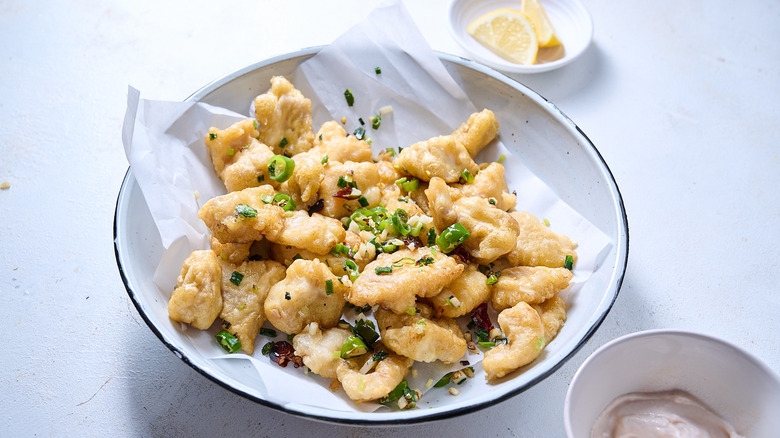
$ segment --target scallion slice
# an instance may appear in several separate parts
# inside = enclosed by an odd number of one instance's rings
[[[230,282],[238,286],[240,285],[244,277],[245,276],[237,271],[233,271],[230,278]]]
[[[277,332],[274,330],[273,329],[261,328],[258,333],[264,336],[271,337],[273,338],[277,336]]]
[[[381,266],[375,268],[375,272],[377,275],[388,274],[392,273],[394,267],[390,266]]]
[[[353,106],[354,102],[354,97],[350,89],[346,89],[344,93],[345,98],[347,103],[349,107]]]
[[[371,119],[372,127],[374,130],[378,129],[381,123],[381,116],[379,115],[377,115]]]
[[[362,207],[366,207],[369,205],[369,201],[364,196],[360,196],[362,197],[358,198],[358,202]]]
[[[240,215],[244,217],[250,217],[248,218],[256,217],[257,214],[257,210],[252,207],[245,204],[238,204],[235,208],[235,212]]]
[[[326,295],[330,295],[334,294],[333,280],[329,279],[325,281],[326,289]]]
[[[279,144],[279,147],[282,148],[286,147],[289,143],[289,142],[286,137],[284,139],[283,137]]]
[[[468,184],[468,183],[472,183],[474,180],[474,175],[472,175],[470,171],[466,169],[465,169],[460,173],[460,177]]]
[[[566,255],[565,257],[565,261],[564,266],[566,269],[571,270],[573,269],[573,256],[569,255]]]

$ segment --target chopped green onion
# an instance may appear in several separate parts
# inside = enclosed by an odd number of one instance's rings
[[[573,257],[570,255],[566,255],[565,257],[565,261],[564,266],[566,269],[571,270],[573,269]]]
[[[491,197],[488,200],[489,204],[491,205],[495,205],[497,204],[497,200],[495,198]]]
[[[327,164],[329,159],[328,155],[326,155],[322,158],[321,163],[322,165],[326,165]]]
[[[234,335],[225,330],[221,330],[220,332],[216,334],[216,338],[219,343],[227,352],[231,353],[235,353],[241,349],[241,343],[238,338]]]
[[[466,240],[470,235],[470,234],[461,223],[456,223],[446,228],[437,239],[436,242],[441,251],[445,253],[448,253],[452,251]]]
[[[230,282],[238,286],[240,285],[244,277],[245,276],[237,271],[233,271],[230,278]]]
[[[279,147],[282,148],[286,147],[289,143],[287,139],[286,140],[286,136],[284,139],[283,137],[279,144]]]
[[[372,128],[376,130],[377,129],[380,127],[381,121],[381,116],[379,115],[377,115],[371,119],[372,124]]]
[[[333,282],[331,279],[327,279],[325,284],[326,286],[326,295],[330,295],[334,294],[334,291]]]
[[[544,225],[548,227],[550,226],[550,222],[549,219],[545,218],[543,218],[543,221],[542,221]]]
[[[348,257],[350,256],[350,248],[344,244],[338,243],[330,250],[330,254],[338,257],[340,255],[344,255]]]
[[[489,337],[489,332],[486,330],[481,328],[475,331],[475,335],[477,338],[478,342],[487,342],[490,340]]]
[[[383,266],[385,267],[380,266],[375,268],[375,272],[377,275],[388,274],[392,273],[393,267],[391,266]]]
[[[257,210],[252,207],[245,204],[238,204],[235,208],[235,212],[240,215],[246,217],[256,217],[257,213]]]
[[[284,295],[285,300],[291,300],[291,296],[290,292],[285,292],[285,297]]]
[[[304,258],[299,254],[301,253],[295,253],[297,254],[293,256],[292,260],[294,261],[300,259]]]
[[[477,343],[479,344],[479,345],[486,348],[490,348],[495,347],[496,343],[491,341],[482,341]]]
[[[269,337],[275,337],[277,336],[277,332],[274,330],[272,329],[262,328],[259,330],[259,334]]]
[[[382,350],[377,350],[372,357],[372,361],[378,362],[388,357],[389,355],[388,353]]]
[[[436,388],[442,387],[448,385],[446,384],[450,383],[452,372],[448,372],[450,373],[445,374],[438,382],[433,385]]]
[[[369,304],[364,305],[366,306],[359,307],[355,307],[355,312],[358,313],[365,313],[369,311],[373,307]]]
[[[546,342],[545,338],[543,337],[539,337],[541,338],[538,338],[535,344],[536,349],[541,350],[544,346]]]
[[[382,72],[380,67],[375,67],[374,72],[375,70],[375,74],[381,74]]]
[[[504,155],[503,153],[498,159],[497,163],[501,164],[505,161],[506,157],[505,153]]]
[[[353,335],[348,337],[343,346],[342,344],[340,358],[346,359],[354,357],[359,356],[367,352],[367,347],[363,340],[356,336]]]
[[[434,258],[431,256],[424,256],[415,262],[415,265],[422,266],[426,266],[431,264],[434,263]]]
[[[432,227],[429,231],[428,234],[427,243],[428,241],[428,246],[433,246],[435,243],[437,237],[436,235],[435,228]]]
[[[257,178],[258,183],[260,183],[264,182],[265,176],[262,174],[260,174]]]
[[[406,398],[413,398],[416,402],[417,396],[414,390],[410,389],[406,380],[404,380],[396,386],[393,390],[389,392],[387,396],[380,398],[378,401],[383,404],[394,402],[403,397]],[[413,402],[410,407],[413,407]]]
[[[353,133],[355,137],[359,140],[363,140],[365,137],[365,129],[361,127],[357,127]]]
[[[291,333],[293,334],[288,334],[287,337],[288,342],[292,342],[292,341],[296,335],[295,333]]]
[[[209,133],[209,138],[210,140],[214,140],[217,139],[217,134],[213,133]]]
[[[418,222],[413,226],[411,228],[410,235],[414,237],[418,237],[423,226],[423,222]]]
[[[291,158],[280,155],[274,155],[269,161],[268,168],[268,172],[271,179],[280,183],[288,180],[292,175],[295,167],[295,163]]]
[[[355,262],[349,259],[344,259],[344,268],[350,278],[350,280],[354,282],[358,278],[359,274],[359,269]]]
[[[467,183],[472,183],[474,180],[474,175],[472,175],[470,171],[466,169],[465,169],[461,172],[460,177]]]
[[[404,236],[408,235],[411,231],[411,226],[407,222],[409,218],[408,214],[405,210],[401,209],[396,209],[391,219],[391,222],[396,231],[400,234]]]
[[[488,285],[492,285],[498,282],[498,278],[500,275],[500,271],[497,272],[492,274],[487,277],[486,284]]]
[[[297,206],[295,202],[289,195],[283,193],[279,193],[274,196],[273,201],[278,205],[285,211],[291,211],[295,210],[296,206]]]
[[[362,319],[357,321],[355,326],[351,328],[352,333],[360,338],[365,344],[369,348],[373,348],[374,343],[379,339],[380,335],[376,332],[374,323],[370,320],[366,319]]]
[[[354,102],[354,97],[350,89],[346,89],[344,93],[345,98],[347,103],[349,107],[353,106]]]
[[[273,346],[274,342],[272,341],[265,344],[264,344],[261,350],[261,353],[264,355],[268,355],[270,352]]]
[[[231,148],[229,148],[226,150],[226,154],[229,156],[231,156],[235,154],[235,149]]]
[[[366,207],[369,205],[369,201],[363,196],[362,195],[359,199],[358,197],[358,202],[362,207]]]
[[[417,311],[416,307],[412,306],[409,306],[405,311],[408,315],[413,316],[417,313]]]
[[[253,120],[253,128],[256,130],[258,130],[259,125],[257,120]]]

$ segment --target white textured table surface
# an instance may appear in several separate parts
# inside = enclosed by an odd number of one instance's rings
[[[111,242],[114,202],[128,164],[119,139],[128,85],[134,85],[149,99],[181,100],[207,83],[237,69],[272,56],[328,43],[370,13],[376,1],[304,2],[237,1],[233,2],[189,1],[30,2],[21,0],[0,2],[0,178],[11,185],[0,193],[0,324],[6,347],[0,358],[0,436],[396,436],[400,433],[422,436],[563,436],[562,411],[566,389],[577,368],[594,349],[621,335],[650,328],[682,328],[710,333],[747,349],[779,372],[780,299],[777,286],[780,281],[780,122],[780,4],[774,1],[623,1],[585,0],[595,22],[595,41],[582,58],[556,72],[514,77],[554,102],[582,128],[605,157],[624,196],[630,227],[629,265],[621,293],[605,322],[585,347],[552,376],[521,395],[477,413],[412,429],[347,427],[313,422],[269,409],[235,395],[203,377],[172,354],[147,327],[131,303],[118,274]],[[405,3],[429,43],[436,50],[466,56],[447,31],[447,0]]]

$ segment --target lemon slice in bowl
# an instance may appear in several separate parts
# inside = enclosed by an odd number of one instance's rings
[[[508,8],[493,11],[482,16],[473,22],[467,29],[467,33],[483,45],[501,57],[514,63],[525,65],[531,65],[535,63],[539,45],[534,28],[527,16],[520,11]]]
[[[557,37],[554,29],[542,6],[538,0],[523,0],[521,6],[521,11],[526,15],[533,26],[538,40],[539,47],[548,47],[561,45],[561,41]]]

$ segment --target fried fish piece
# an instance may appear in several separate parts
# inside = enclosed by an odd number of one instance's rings
[[[307,212],[301,210],[286,212],[280,206],[263,201],[275,197],[276,191],[270,186],[266,185],[247,189],[212,198],[200,209],[199,216],[209,228],[213,236],[221,242],[244,243],[266,238],[272,242],[309,250],[318,254],[324,254],[345,238],[345,231],[340,221],[314,213],[310,217]]]
[[[305,326],[315,321],[320,327],[329,328],[337,325],[340,319],[345,301],[344,295],[348,285],[341,282],[328,268],[325,264],[315,260],[308,260],[298,259],[287,268],[285,278],[271,287],[265,303],[265,313],[269,322],[284,333],[293,334],[301,332]]]
[[[498,163],[490,163],[476,174],[472,183],[462,184],[454,186],[459,189],[464,196],[480,197],[488,200],[490,204],[501,210],[506,211],[513,209],[516,204],[516,195],[509,193],[505,177],[505,170],[503,165]]]
[[[564,300],[557,296],[554,296],[540,304],[534,304],[530,305],[538,312],[544,328],[544,343],[543,347],[547,345],[556,337],[566,320],[566,306]]]
[[[341,360],[336,371],[338,379],[346,393],[352,400],[358,403],[374,400],[387,396],[407,375],[414,362],[412,359],[390,352],[386,358],[378,362],[373,370],[367,373],[361,373],[362,364],[367,360],[371,360],[371,353],[350,360]]]
[[[237,243],[222,243],[212,236],[211,241],[211,248],[220,260],[227,261],[234,264],[240,264],[249,258],[250,254],[250,250],[253,242]]]
[[[452,191],[457,191],[447,186],[440,178],[433,178],[426,192],[434,221],[438,232],[455,223],[460,223],[471,235],[461,244],[479,264],[489,264],[513,249],[517,242],[518,224],[510,214],[491,205],[488,200],[474,196],[463,196],[454,201]]]
[[[577,244],[568,237],[554,232],[537,218],[528,212],[511,212],[512,217],[519,223],[519,231],[515,248],[506,256],[511,265],[536,266],[545,266],[553,268],[561,268],[565,266],[566,255],[571,255],[575,264],[578,256],[575,250]]]
[[[514,306],[520,302],[525,302],[531,304],[538,304],[550,299],[568,286],[573,276],[572,272],[564,268],[533,267],[519,266],[502,270],[497,282],[492,287],[492,302],[494,309],[499,310]]]
[[[355,162],[372,162],[372,151],[370,146],[366,141],[347,134],[341,124],[335,121],[328,121],[321,126],[314,141],[316,153],[320,156],[320,161],[327,155],[328,161],[332,160],[344,163],[348,161]]]
[[[380,204],[382,194],[379,185],[379,172],[376,164],[372,162],[345,162],[329,161],[325,169],[325,174],[319,192],[319,197],[325,202],[321,214],[331,217],[338,218],[350,215],[352,211],[362,207],[358,200],[358,196],[354,196],[350,199],[337,196],[341,191],[347,196],[346,191],[358,190],[361,196],[365,198],[369,209]],[[353,189],[350,184],[357,185]]]
[[[283,279],[285,275],[285,268],[280,264],[273,261],[247,261],[237,265],[223,260],[221,264],[222,276],[222,293],[223,305],[220,317],[228,323],[226,330],[237,336],[242,346],[242,350],[251,355],[254,351],[254,345],[257,335],[265,320],[264,304],[267,294],[272,286]]]
[[[297,334],[293,339],[293,347],[297,355],[301,356],[305,365],[313,372],[325,378],[337,378],[336,370],[341,362],[341,358],[333,353],[340,352],[342,346],[352,334],[349,330],[336,327],[321,330],[319,326],[316,322],[312,322],[305,327],[302,332]]]
[[[421,315],[397,314],[380,308],[375,314],[382,341],[388,347],[395,352],[420,362],[432,362],[439,360],[445,363],[453,363],[459,360],[466,353],[467,345],[462,331],[453,318],[440,318],[430,319]]]
[[[258,96],[254,99],[255,117],[259,123],[258,132],[259,130],[258,140],[271,148],[275,154],[286,154],[290,156],[307,151],[313,147],[314,134],[312,128],[311,102],[285,78],[281,76],[275,76],[270,80],[271,88],[264,94]]]
[[[221,176],[226,188],[229,192],[242,190],[249,187],[255,187],[266,184],[271,185],[277,189],[280,184],[269,177],[268,166],[270,160],[274,155],[273,151],[266,145],[252,138],[248,146],[233,150],[232,162],[225,166],[224,170]]]
[[[491,289],[487,282],[487,277],[479,271],[476,264],[469,263],[461,275],[444,288],[439,294],[431,298],[430,301],[434,308],[437,315],[451,318],[455,318],[467,314],[477,307],[491,298]]]
[[[482,364],[488,381],[498,379],[531,362],[539,356],[545,343],[545,338],[544,326],[538,313],[528,303],[522,302],[515,306],[504,310],[498,316],[498,324],[508,340],[508,344],[500,344],[485,352]]]
[[[210,250],[198,250],[192,252],[184,262],[174,290],[168,304],[168,312],[171,320],[189,324],[197,329],[206,330],[211,326],[221,312],[223,304],[221,289],[222,272],[219,261],[215,253]]]
[[[259,134],[255,121],[251,119],[247,119],[237,122],[223,130],[211,127],[204,141],[209,153],[215,172],[223,180],[223,172],[225,168],[233,163],[243,154],[240,153],[255,145],[261,144],[255,139]]]
[[[394,159],[394,165],[406,173],[425,181],[430,181],[433,177],[438,177],[449,183],[457,182],[460,178],[462,171],[467,170],[473,175],[477,173],[478,167],[463,144],[454,137],[448,135],[435,137],[412,145],[402,150],[400,154]]]
[[[499,127],[498,123],[493,112],[489,109],[485,109],[480,112],[473,113],[468,120],[451,134],[454,138],[461,142],[468,151],[471,157],[475,157],[483,148],[496,138]]]
[[[347,293],[347,300],[356,306],[379,305],[396,313],[402,313],[415,306],[417,296],[428,297],[438,294],[442,288],[448,285],[462,273],[464,267],[454,259],[430,248],[423,247],[412,250],[405,248],[392,253],[381,253],[375,260],[368,264]],[[385,270],[392,266],[392,272],[386,275],[381,268]]]

